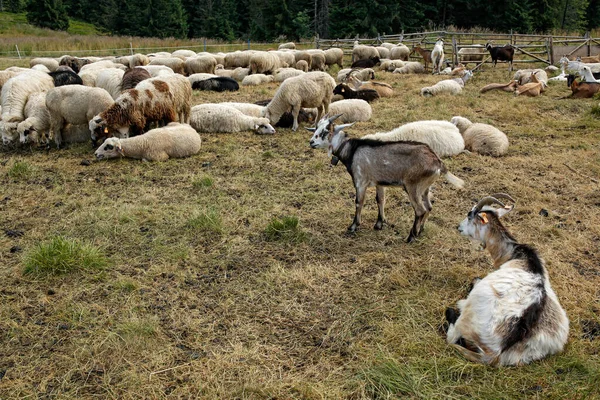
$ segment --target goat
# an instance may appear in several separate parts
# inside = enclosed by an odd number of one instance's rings
[[[430,187],[440,175],[445,174],[446,179],[453,185],[460,188],[464,185],[463,181],[449,172],[442,161],[426,144],[408,141],[386,142],[377,140],[349,138],[342,130],[354,123],[336,126],[332,123],[342,115],[339,114],[329,118],[325,117],[318,122],[315,128],[306,128],[314,133],[310,141],[311,148],[329,148],[329,154],[334,156],[345,165],[352,178],[356,191],[356,210],[354,219],[347,231],[355,233],[361,222],[361,212],[364,204],[367,187],[375,186],[378,209],[378,219],[373,229],[381,230],[386,221],[384,213],[385,195],[385,186],[402,186],[407,193],[415,214],[413,225],[406,241],[411,243],[421,234],[423,226],[432,208],[429,196]]]
[[[489,84],[480,89],[480,93],[484,93],[488,91],[495,90],[500,90],[509,92],[513,92],[517,89],[518,82],[514,80],[511,80],[510,82],[506,84],[502,84],[496,83]]]
[[[518,85],[514,93],[515,96],[524,95],[530,97],[536,97],[540,95],[544,90],[544,84],[538,80],[536,74],[531,74],[530,82],[523,85]]]
[[[587,82],[588,83],[600,83],[600,80],[597,80],[595,76],[593,74],[591,70],[588,66],[584,66],[579,70],[579,74],[583,81]]]
[[[514,49],[512,45],[508,44],[502,47],[497,46],[493,47],[490,43],[487,43],[485,47],[489,52],[493,62],[495,68],[497,61],[505,61],[509,63],[509,71],[512,71],[513,58],[514,54]]]
[[[600,91],[600,83],[577,82],[574,79],[570,86],[572,92],[571,96],[567,96],[570,98],[591,98]]]
[[[351,64],[351,68],[372,68],[377,65],[381,63],[379,57],[371,57],[368,59],[357,60]]]
[[[481,243],[489,252],[497,269],[482,279],[475,282],[467,298],[457,302],[458,310],[451,308],[446,309],[446,319],[448,323],[447,342],[453,345],[470,361],[493,365],[522,365],[562,351],[568,337],[569,321],[553,290],[543,261],[533,247],[518,242],[500,222],[501,218],[512,210],[514,206],[505,206],[498,198],[514,201],[510,196],[501,193],[481,199],[471,210],[457,228],[461,234]],[[497,203],[501,208],[492,208]]]
[[[441,71],[444,59],[443,40],[439,38],[435,44],[433,49],[431,53],[432,65],[432,72],[434,75],[437,71],[438,75]]]
[[[348,85],[344,83],[340,83],[334,88],[333,93],[335,95],[340,95],[344,97],[344,99],[361,99],[366,101],[371,102],[380,98],[379,94],[375,89],[354,90]]]
[[[414,52],[418,52],[422,57],[424,61],[424,64],[426,70],[427,68],[428,63],[432,63],[431,50],[426,50],[422,48],[418,45],[414,46],[409,56],[413,54]]]

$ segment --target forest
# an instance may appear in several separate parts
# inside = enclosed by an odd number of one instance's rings
[[[449,26],[461,29],[477,27],[501,32],[536,33],[547,33],[555,31],[584,32],[600,26],[600,0],[514,0],[498,1],[474,0],[244,0],[0,0],[0,11],[19,12],[26,11],[30,23],[52,29],[67,30],[69,18],[92,23],[109,34],[154,37],[197,38],[202,37],[226,40],[249,39],[254,41],[297,40],[318,35],[323,38],[372,37],[377,35],[419,31],[426,29],[443,29]]]

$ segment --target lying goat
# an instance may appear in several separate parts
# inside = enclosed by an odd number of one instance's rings
[[[413,226],[407,239],[409,243],[414,241],[420,234],[427,218],[432,209],[429,193],[431,186],[442,173],[450,183],[459,188],[463,186],[464,182],[449,172],[441,160],[426,144],[406,141],[386,142],[375,140],[350,138],[341,130],[354,124],[336,125],[332,124],[341,114],[329,118],[325,117],[318,122],[316,128],[306,128],[314,133],[309,143],[312,148],[328,148],[330,153],[343,163],[352,177],[356,192],[356,212],[353,222],[347,230],[354,233],[361,223],[361,214],[367,188],[371,186],[376,186],[376,198],[378,206],[378,219],[373,229],[380,230],[385,222],[384,209],[385,199],[384,186],[402,186],[407,193],[415,214]]]
[[[569,327],[568,318],[551,287],[547,271],[536,250],[528,245],[518,243],[502,224],[499,219],[515,208],[506,206],[497,198],[514,200],[506,194],[497,194],[482,199],[468,214],[458,227],[460,233],[482,243],[492,256],[494,265],[498,269],[475,283],[467,298],[457,302],[458,311],[449,307],[446,311],[446,318],[449,325],[447,336],[448,343],[454,344],[465,357],[471,361],[493,365],[521,365],[560,352],[567,340]],[[502,208],[494,209],[491,204],[499,204]]]

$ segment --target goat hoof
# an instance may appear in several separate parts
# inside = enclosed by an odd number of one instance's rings
[[[384,225],[384,221],[377,221],[376,224],[375,224],[373,229],[376,230],[382,230]]]
[[[348,233],[356,233],[357,228],[358,230],[358,225],[354,225],[354,224],[350,226],[349,226],[347,230]]]
[[[412,242],[416,241],[416,236],[415,236],[411,234],[406,240],[406,243],[414,243]]]

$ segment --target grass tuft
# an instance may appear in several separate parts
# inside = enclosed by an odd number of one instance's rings
[[[204,188],[211,187],[214,185],[214,181],[211,177],[207,176],[206,176],[192,180],[192,187],[197,190],[200,189]]]
[[[24,274],[55,275],[65,274],[79,270],[101,269],[107,265],[107,260],[100,250],[92,245],[78,242],[78,241],[57,236],[44,243],[39,244],[24,255]]]
[[[306,234],[299,226],[299,219],[294,216],[290,217],[274,218],[267,226],[264,232],[267,241],[278,241],[294,243],[298,243],[304,241],[306,238]]]
[[[597,104],[592,106],[590,111],[591,115],[595,117],[600,118],[600,104]]]
[[[214,208],[209,208],[189,220],[186,225],[189,229],[200,232],[205,233],[210,233],[219,235],[223,233],[222,219],[219,211]]]
[[[35,172],[35,167],[24,161],[16,161],[12,166],[7,172],[8,176],[12,179],[19,180],[25,180],[30,178]]]

